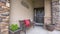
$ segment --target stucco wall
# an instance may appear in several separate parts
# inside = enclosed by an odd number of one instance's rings
[[[45,7],[44,5],[45,9],[45,13],[44,20],[45,24],[50,24],[51,22],[51,0],[46,0],[44,1]]]
[[[23,6],[21,3],[22,0],[11,0],[11,9],[10,20],[10,24],[15,23],[19,24],[19,22],[17,21],[25,19],[29,19],[33,20],[33,9],[31,3],[27,2],[29,7],[29,9]]]
[[[44,5],[45,9],[45,17],[51,17],[51,0],[45,0],[45,7]]]
[[[30,4],[33,4],[28,2],[30,1],[27,2],[29,6],[29,9],[28,9],[21,4],[21,0],[11,0],[11,12],[10,17],[10,21],[11,25],[13,23],[20,23],[17,21],[25,19],[29,19],[33,20],[33,6]],[[51,23],[50,19],[51,21],[51,7],[50,0],[45,0],[44,2],[45,6],[44,4],[45,11],[45,15],[44,18],[45,16],[44,22],[47,23]],[[48,22],[46,21],[49,20]]]

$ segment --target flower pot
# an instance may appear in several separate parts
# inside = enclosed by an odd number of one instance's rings
[[[55,29],[54,25],[46,25],[46,29],[50,31],[53,31]]]
[[[15,31],[14,32],[10,30],[9,29],[9,34],[20,34],[20,31],[22,30],[19,29]]]

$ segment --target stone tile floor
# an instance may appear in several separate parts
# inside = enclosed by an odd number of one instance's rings
[[[60,34],[60,31],[55,31],[55,30],[51,32],[52,31],[48,31],[39,26],[35,26],[33,29],[33,27],[28,30],[27,30],[26,34]]]

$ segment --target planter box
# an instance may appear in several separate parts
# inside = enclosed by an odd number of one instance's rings
[[[19,29],[15,31],[14,32],[10,30],[9,29],[9,34],[20,34],[20,31],[22,30]]]

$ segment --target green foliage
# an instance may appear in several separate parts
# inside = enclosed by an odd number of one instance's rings
[[[12,31],[15,31],[19,29],[18,25],[16,24],[12,24],[10,27],[11,32]]]

